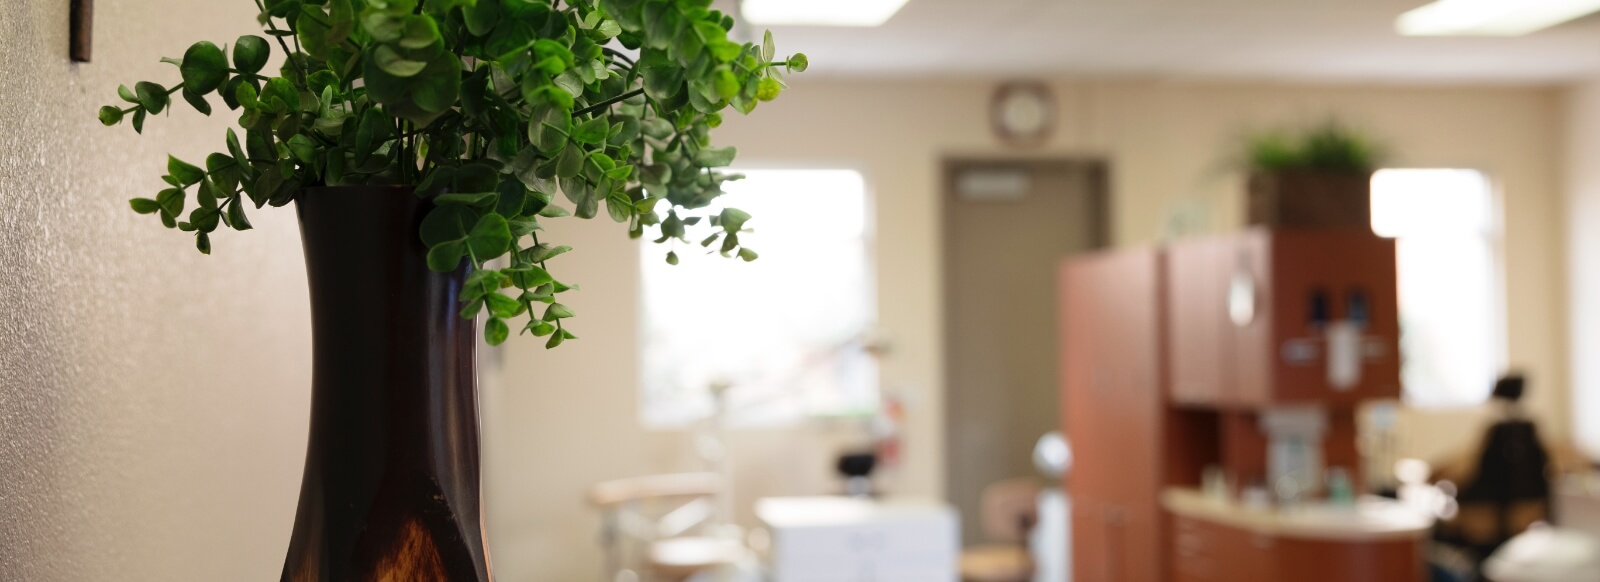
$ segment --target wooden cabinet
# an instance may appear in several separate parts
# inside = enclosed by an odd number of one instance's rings
[[[1257,533],[1249,530],[1199,519],[1178,516],[1173,518],[1174,582],[1275,582],[1292,580],[1298,582],[1419,582],[1424,579],[1420,539],[1402,539],[1359,541],[1306,539]]]
[[[1399,397],[1399,332],[1394,242],[1361,230],[1257,231],[1178,242],[1169,248],[1165,269],[1170,285],[1164,299],[1170,316],[1171,392],[1173,402],[1187,406],[1250,408],[1276,404],[1313,402],[1325,405],[1352,406],[1363,400]],[[1327,324],[1345,319],[1363,322],[1358,343],[1361,379],[1351,386],[1335,387],[1329,381]]]
[[[1254,231],[1182,242],[1160,249],[1130,250],[1076,258],[1063,264],[1059,279],[1064,428],[1074,452],[1074,465],[1065,485],[1073,498],[1073,579],[1079,582],[1237,582],[1316,581],[1411,582],[1416,544],[1302,543],[1204,521],[1176,519],[1161,509],[1161,494],[1166,487],[1198,487],[1204,466],[1223,465],[1248,484],[1265,478],[1267,447],[1258,427],[1260,409],[1285,404],[1313,403],[1330,409],[1324,456],[1331,466],[1357,467],[1352,409],[1361,400],[1399,396],[1398,324],[1394,243],[1361,231]],[[1359,354],[1360,380],[1338,389],[1330,382],[1327,362],[1329,321],[1364,320],[1354,354]]]
[[[1273,550],[1274,540],[1267,536],[1262,536],[1240,529],[1227,527],[1200,520],[1175,516],[1173,531],[1174,562],[1173,568],[1175,582],[1267,582],[1276,580],[1273,576],[1276,570]]]
[[[1073,579],[1082,582],[1164,582],[1164,539],[1158,502],[1162,484],[1162,438],[1165,433],[1162,383],[1161,254],[1153,249],[1095,255],[1070,261],[1062,268],[1060,279],[1064,392],[1063,417],[1067,435],[1074,448],[1074,464],[1067,486],[1073,498]]]

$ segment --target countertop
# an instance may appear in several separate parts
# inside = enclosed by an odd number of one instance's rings
[[[939,519],[954,518],[955,510],[946,504],[930,500],[898,498],[880,499],[866,499],[837,496],[766,498],[757,500],[756,515],[765,524],[771,527],[830,527],[934,518]]]
[[[1247,530],[1253,533],[1275,537],[1343,542],[1380,542],[1422,538],[1427,535],[1434,523],[1434,518],[1393,500],[1377,498],[1362,498],[1352,507],[1339,507],[1323,503],[1308,504],[1289,509],[1248,507],[1231,500],[1218,500],[1193,489],[1169,488],[1162,495],[1162,507],[1179,516]]]

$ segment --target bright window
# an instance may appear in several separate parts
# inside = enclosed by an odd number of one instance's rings
[[[787,424],[812,416],[841,416],[875,413],[878,401],[878,365],[864,349],[878,318],[869,249],[868,204],[863,176],[850,170],[757,170],[741,172],[748,178],[723,185],[726,193],[705,215],[733,206],[753,215],[739,241],[761,254],[754,263],[725,258],[696,244],[676,244],[680,265],[669,265],[663,260],[670,248],[648,243],[642,246],[641,416],[646,426],[680,426],[714,412],[713,385],[725,385],[729,421],[745,425]]]
[[[1401,346],[1404,359],[1402,378],[1406,403],[1424,407],[1445,407],[1477,404],[1486,400],[1504,364],[1502,281],[1496,207],[1490,181],[1481,171],[1457,169],[1386,169],[1375,173],[1372,183],[1372,228],[1380,235],[1397,239]]]

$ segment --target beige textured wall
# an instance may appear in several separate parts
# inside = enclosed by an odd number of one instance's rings
[[[1595,162],[1600,159],[1600,81],[1593,81],[1572,89],[1567,96],[1567,206],[1569,285],[1571,364],[1573,393],[1572,418],[1584,450],[1592,456],[1600,456],[1600,356],[1600,305],[1595,301],[1600,295],[1600,165]]]
[[[99,0],[94,63],[74,67],[67,58],[68,1],[7,0],[0,12],[0,581],[87,581],[258,580],[276,577],[287,546],[306,438],[309,385],[308,312],[300,247],[291,211],[254,213],[255,232],[216,236],[212,258],[197,254],[191,237],[162,229],[157,221],[128,211],[126,199],[160,190],[167,151],[194,161],[222,146],[224,119],[181,113],[151,119],[142,140],[127,127],[101,128],[94,111],[114,98],[117,85],[145,79],[176,82],[176,68],[158,63],[160,56],[180,56],[193,39],[228,43],[253,27],[249,0]]]
[[[1533,408],[1567,432],[1562,207],[1562,104],[1559,90],[1479,87],[1400,88],[1120,80],[1056,83],[1065,119],[1059,136],[1046,147],[1016,155],[1091,156],[1111,160],[1113,240],[1124,245],[1160,240],[1173,209],[1186,209],[1206,229],[1234,228],[1242,186],[1216,170],[1221,152],[1245,125],[1317,119],[1331,113],[1379,132],[1409,166],[1470,166],[1490,171],[1505,192],[1509,361],[1538,378]],[[505,371],[486,387],[489,524],[497,570],[509,580],[564,581],[594,579],[600,560],[595,541],[599,520],[582,503],[583,490],[594,481],[691,467],[681,434],[642,431],[635,417],[637,251],[612,224],[594,223],[557,226],[550,236],[581,249],[557,268],[585,287],[569,301],[579,311],[582,340],[549,355],[531,341],[517,341],[503,354]],[[746,166],[846,167],[862,170],[874,197],[881,324],[897,349],[882,374],[912,397],[907,456],[899,490],[913,494],[942,495],[942,391],[938,183],[941,157],[1009,155],[989,134],[985,114],[992,83],[973,81],[801,81],[788,94],[749,117],[730,119],[717,138],[740,147]],[[830,430],[747,432],[739,446],[741,505],[755,496],[826,488]],[[1406,453],[1432,457],[1457,446],[1468,411],[1407,415]]]

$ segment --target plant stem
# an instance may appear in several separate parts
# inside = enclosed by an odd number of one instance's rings
[[[577,117],[594,113],[604,110],[610,106],[634,97],[644,94],[644,89],[641,88],[613,97],[602,102],[580,110],[573,113],[573,117]]]
[[[636,66],[636,62],[625,54],[612,48],[604,47],[602,49],[603,53],[612,57],[623,61],[631,68]]]
[[[294,65],[294,69],[299,73],[303,85],[308,77],[306,72],[300,68],[300,64],[294,59],[294,51],[291,51],[281,36],[277,34],[272,34],[284,52],[287,60]],[[268,29],[275,33],[280,32],[276,27],[261,0],[255,0],[255,3],[264,15],[266,15],[265,23]],[[297,38],[295,43],[299,44]]]

